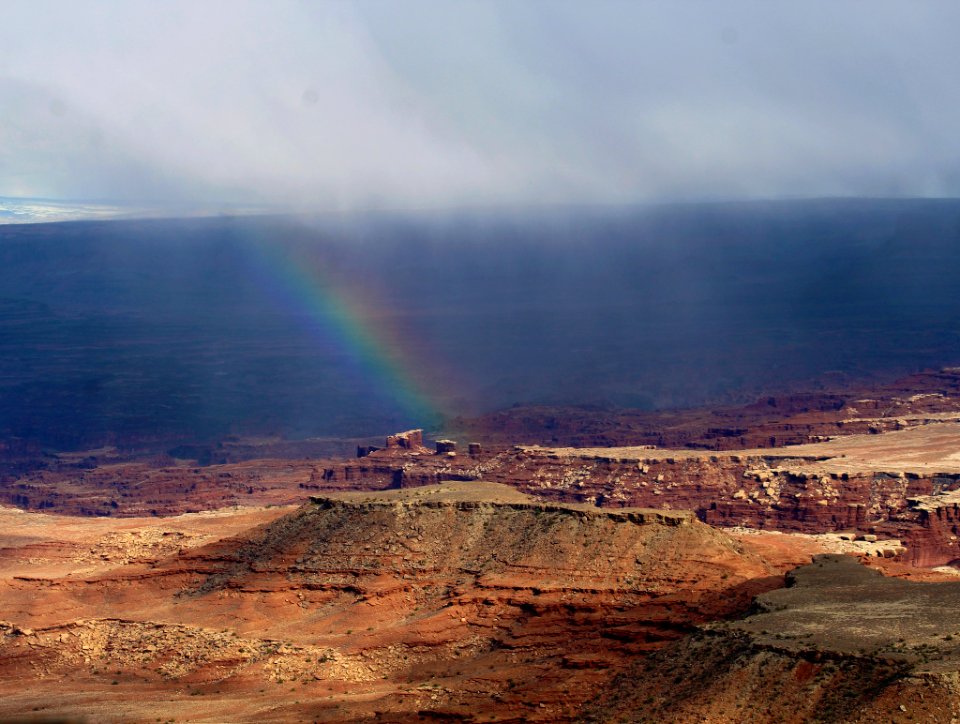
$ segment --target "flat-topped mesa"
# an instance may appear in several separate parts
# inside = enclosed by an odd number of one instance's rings
[[[585,504],[544,503],[502,484],[477,482],[451,482],[449,483],[402,490],[369,491],[310,496],[310,502],[321,508],[350,508],[369,511],[377,509],[388,510],[419,508],[439,509],[448,508],[459,511],[487,510],[494,513],[498,508],[507,511],[529,511],[536,515],[543,513],[556,513],[578,519],[606,519],[614,522],[641,525],[661,525],[671,527],[691,525],[698,519],[691,510],[665,510],[650,508],[601,508]]]
[[[295,574],[282,567],[302,585],[312,585],[333,575],[346,576],[358,590],[375,584],[365,576],[405,576],[479,588],[475,596],[514,599],[518,590],[547,592],[619,591],[622,606],[667,584],[687,591],[731,586],[730,576],[743,580],[770,575],[768,567],[751,554],[743,552],[729,536],[698,521],[692,512],[635,508],[603,509],[588,505],[541,502],[505,485],[480,481],[445,483],[414,488],[313,496],[299,511],[281,520],[251,544],[250,551],[277,550],[311,551],[297,559]],[[260,553],[256,569],[261,573],[271,567]],[[693,561],[712,560],[707,568]],[[483,580],[473,582],[478,571]]]

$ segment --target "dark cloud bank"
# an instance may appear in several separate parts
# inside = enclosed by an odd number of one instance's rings
[[[309,209],[408,208],[545,203],[626,203],[655,200],[824,196],[954,196],[960,192],[960,92],[954,78],[960,59],[954,31],[960,24],[960,6],[947,2],[802,3],[462,2],[253,3],[249,2],[41,2],[4,4],[0,33],[0,195],[203,206],[217,203],[266,204]]]

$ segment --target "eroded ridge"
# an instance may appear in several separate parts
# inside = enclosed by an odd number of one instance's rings
[[[574,720],[583,702],[595,696],[634,660],[682,638],[701,623],[744,612],[756,594],[782,585],[784,570],[797,561],[761,555],[745,544],[700,522],[689,512],[640,509],[609,510],[537,501],[507,486],[481,482],[457,482],[399,490],[319,496],[297,509],[236,510],[248,522],[226,538],[208,538],[210,515],[148,520],[125,519],[126,537],[118,540],[105,521],[84,519],[58,540],[56,516],[19,513],[40,518],[30,536],[6,542],[0,598],[7,619],[0,627],[0,717],[36,710],[45,716],[92,717],[102,720],[169,718],[216,721],[309,720],[417,719],[420,712],[466,720]],[[165,523],[180,532],[177,553],[160,544]]]
[[[787,576],[788,587],[758,596],[753,614],[741,620],[709,624],[696,634],[651,656],[622,677],[589,708],[588,720],[670,721],[860,721],[952,721],[960,717],[960,582],[918,583],[884,577],[847,556],[824,555]]]

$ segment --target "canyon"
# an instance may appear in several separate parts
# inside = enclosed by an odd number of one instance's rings
[[[430,435],[415,429],[357,446],[357,458],[265,458],[208,464],[177,457],[137,458],[111,448],[47,455],[40,466],[4,477],[0,494],[0,719],[48,721],[767,721],[941,721],[960,716],[955,680],[960,667],[952,642],[960,627],[951,617],[960,581],[954,564],[960,557],[960,370],[944,369],[842,396],[791,396],[738,408],[648,414],[645,424],[659,428],[630,438],[625,425],[611,424],[609,445],[578,444],[521,410],[503,412],[512,441],[486,417]]]

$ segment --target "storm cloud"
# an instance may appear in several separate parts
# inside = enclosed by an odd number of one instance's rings
[[[717,3],[551,2],[140,2],[5,2],[0,8],[0,195],[165,204],[267,204],[316,209],[563,203],[615,203],[685,199],[826,196],[960,196],[960,89],[955,78],[960,62],[960,6],[951,2],[723,2]]]

